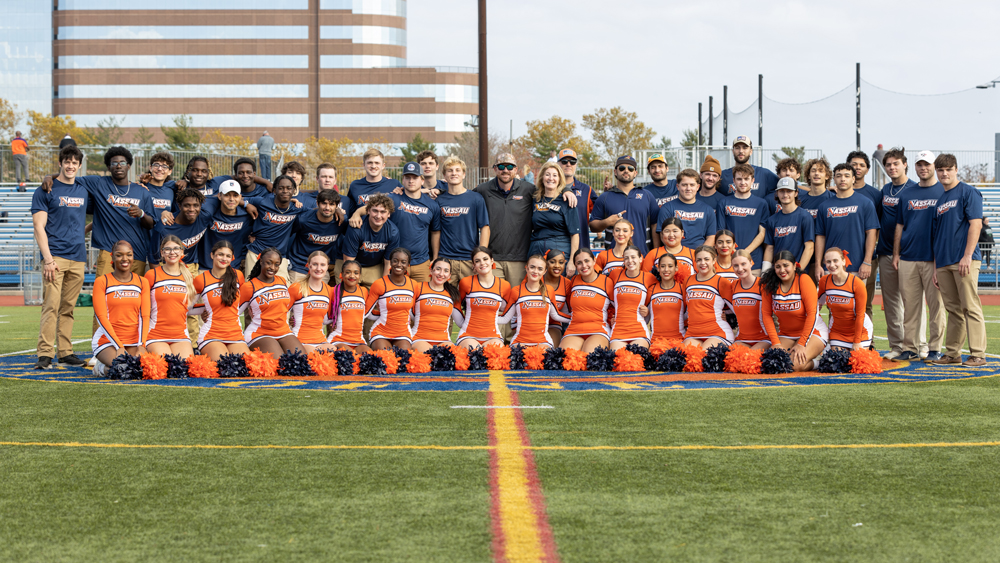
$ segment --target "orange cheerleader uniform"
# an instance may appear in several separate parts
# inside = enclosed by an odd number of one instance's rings
[[[766,291],[762,292],[762,309],[764,326],[773,346],[780,346],[779,337],[797,339],[800,345],[805,346],[811,337],[815,336],[826,342],[828,338],[828,330],[818,312],[816,288],[811,279],[805,274],[797,274],[788,292],[782,292],[781,287],[774,296]],[[777,317],[780,331],[776,329],[772,315]]]
[[[769,342],[770,339],[763,325],[761,280],[757,277],[750,289],[744,289],[738,279],[732,282],[730,293],[727,297],[732,305],[732,309],[738,320],[738,331],[735,341],[752,346],[760,342]]]
[[[341,344],[353,347],[364,345],[363,328],[366,301],[369,294],[368,289],[360,285],[352,292],[345,291],[341,285],[333,289],[331,308],[336,310],[335,314],[331,311],[332,322],[333,326],[327,339],[328,343],[336,345]],[[337,296],[339,290],[339,301]]]
[[[237,295],[233,303],[228,306],[222,302],[222,279],[216,278],[209,269],[197,276],[193,281],[194,289],[200,296],[200,301],[208,312],[208,318],[201,327],[198,338],[199,349],[210,342],[220,342],[228,344],[245,342],[239,318],[240,295]],[[245,278],[241,271],[235,270],[239,287],[245,285]]]
[[[324,325],[328,322],[330,307],[330,299],[332,288],[324,283],[321,291],[314,291],[307,286],[303,291],[298,282],[288,288],[291,301],[291,329],[302,344],[308,344],[314,346],[325,343],[327,339],[323,331]]]
[[[681,339],[685,338],[686,305],[684,300],[683,285],[676,281],[672,289],[663,289],[659,283],[650,288],[649,305],[649,318],[652,331],[652,338]]]
[[[560,276],[557,288],[549,288],[549,295],[553,302],[553,305],[556,311],[561,316],[565,314],[565,307],[570,279],[564,276]],[[561,323],[554,320],[551,316],[548,322],[549,326],[559,326]]]
[[[390,340],[405,340],[412,343],[412,336],[409,324],[409,316],[414,304],[414,298],[416,283],[407,277],[402,285],[398,286],[391,281],[390,276],[386,275],[372,284],[365,302],[365,309],[366,317],[377,319],[371,328],[369,342],[380,338]],[[375,317],[374,310],[377,306],[379,313]]]
[[[586,337],[592,335],[599,335],[604,336],[610,340],[609,309],[612,305],[612,298],[614,286],[613,282],[606,276],[598,274],[597,278],[591,282],[585,282],[580,274],[573,277],[567,297],[567,308],[570,312],[571,321],[563,336],[575,336]]]
[[[447,290],[435,291],[428,282],[422,282],[416,289],[413,310],[413,317],[414,321],[412,331],[414,341],[426,341],[430,343],[450,343],[450,322],[455,312],[454,302]]]
[[[147,272],[144,276],[150,288],[151,305],[150,310],[150,325],[147,343],[160,342],[168,343],[189,341],[190,337],[186,323],[189,307],[188,288],[186,283],[181,275],[174,276],[166,273],[161,266]]]
[[[248,309],[250,313],[250,321],[244,332],[244,339],[249,346],[263,337],[278,339],[292,335],[287,319],[292,303],[286,281],[282,276],[275,276],[271,283],[266,283],[257,278],[252,279],[241,285],[240,290],[240,313]]]
[[[608,249],[599,253],[595,258],[595,270],[606,277],[611,278],[618,272],[624,269],[623,257],[615,255],[613,249]]]
[[[704,281],[699,281],[696,274],[688,278],[685,283],[684,290],[688,319],[686,338],[693,338],[701,340],[712,338],[723,340],[727,345],[731,345],[735,337],[732,329],[725,319],[724,309],[731,306],[725,295],[730,292],[730,282],[717,274]]]
[[[677,262],[677,270],[682,273],[682,279],[692,276],[694,271],[694,250],[682,246],[682,250],[674,255]],[[668,252],[664,247],[657,247],[647,253],[642,262],[642,271],[651,273],[656,270],[658,261],[660,257]]]
[[[635,278],[629,277],[626,270],[622,268],[613,279],[613,289],[612,293],[613,307],[616,312],[611,340],[628,341],[639,339],[644,339],[649,343],[651,339],[650,332],[644,318],[638,311],[639,307],[647,305],[649,301],[650,288],[659,283],[651,273],[640,271]]]
[[[831,274],[820,279],[818,294],[817,308],[826,305],[830,311],[829,345],[852,349],[855,344],[860,344],[867,349],[872,343],[873,325],[871,318],[865,313],[865,305],[867,301],[867,293],[865,282],[850,272],[846,281],[842,286],[836,285]]]
[[[95,279],[93,291],[93,307],[99,326],[92,339],[92,349],[95,356],[103,350],[109,347],[121,348],[129,346],[144,346],[148,337],[150,321],[150,289],[146,279],[132,272],[129,282],[119,282],[111,272]]]
[[[554,346],[547,329],[550,318],[558,322],[569,322],[570,318],[562,317],[556,310],[555,305],[543,281],[538,291],[532,291],[527,288],[526,281],[512,289],[508,296],[506,309],[500,319],[500,323],[507,323],[516,318],[516,330],[511,343],[529,346],[543,344]]]
[[[720,265],[717,262],[714,268],[716,274],[730,281],[737,280],[738,278],[733,268],[732,263],[730,263],[730,266],[725,268]]]
[[[459,293],[460,301],[464,310],[464,314],[457,339],[458,344],[465,338],[480,340],[503,338],[499,330],[499,318],[506,307],[508,302],[507,297],[512,290],[508,281],[495,277],[492,287],[487,288],[482,286],[476,274],[462,279],[459,284]]]

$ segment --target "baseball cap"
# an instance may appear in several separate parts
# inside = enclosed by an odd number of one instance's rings
[[[232,193],[241,193],[241,187],[236,180],[230,179],[222,182],[219,188],[219,194]]]
[[[637,165],[635,158],[630,155],[625,155],[617,158],[615,165],[616,168],[620,164],[626,164],[634,166],[638,166]]]
[[[798,190],[796,183],[792,178],[788,177],[784,177],[779,179],[775,190],[780,190],[784,189],[789,190]]]
[[[499,153],[495,161],[495,164],[508,164],[517,165],[516,160],[513,154],[509,153]]]
[[[658,161],[662,162],[666,165],[668,165],[667,161],[662,153],[652,153],[647,159],[647,167],[654,162]]]
[[[935,156],[934,153],[928,150],[925,150],[918,153],[915,163],[923,161],[933,165],[935,160]]]
[[[752,142],[749,137],[744,135],[740,135],[735,138],[732,144],[733,147],[741,143],[746,145],[752,148]]]
[[[578,159],[578,155],[577,155],[576,151],[570,148],[567,148],[560,150],[557,156],[557,160],[561,160],[565,158],[569,158]]]
[[[403,170],[403,175],[415,175],[419,176],[422,175],[422,169],[418,163],[414,162],[409,162],[404,165]]]

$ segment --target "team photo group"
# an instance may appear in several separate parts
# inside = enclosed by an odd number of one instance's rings
[[[736,165],[726,170],[710,155],[699,168],[671,172],[666,156],[654,153],[644,162],[621,155],[600,192],[577,179],[578,154],[565,148],[523,180],[513,154],[496,155],[490,180],[467,189],[465,162],[425,151],[403,166],[400,181],[384,176],[385,155],[373,148],[363,154],[365,177],[352,182],[342,197],[335,165],[322,164],[309,172],[297,162],[286,163],[273,181],[259,175],[255,159],[239,158],[231,170],[213,171],[203,156],[178,164],[168,151],[154,154],[147,169],[132,171],[133,155],[124,147],[111,147],[104,155],[108,176],[77,176],[84,158],[76,145],[60,150],[58,173],[44,179],[31,200],[34,229],[43,264],[43,298],[36,368],[47,369],[54,362],[82,366],[71,341],[76,301],[82,289],[87,260],[86,233],[96,251],[93,332],[94,373],[103,376],[117,356],[146,354],[206,355],[214,361],[227,354],[348,349],[360,352],[397,348],[423,351],[452,342],[465,349],[510,344],[593,351],[599,348],[649,347],[658,338],[711,348],[718,345],[786,349],[796,371],[813,371],[826,350],[882,349],[885,358],[977,367],[985,364],[985,325],[977,288],[981,260],[978,242],[983,223],[983,195],[959,179],[955,156],[922,151],[911,164],[901,147],[876,155],[890,180],[881,190],[864,182],[873,163],[863,151],[851,152],[844,162],[781,160],[774,171],[749,164],[754,143],[740,135],[731,146]],[[887,339],[875,340],[872,306],[878,277]],[[643,165],[652,183],[635,184]],[[591,232],[603,243],[603,251],[591,250]],[[299,190],[305,181],[319,189]]]

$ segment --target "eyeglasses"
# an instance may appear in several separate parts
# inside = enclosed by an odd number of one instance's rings
[[[511,164],[496,164],[495,167],[499,170],[503,170],[510,171],[515,169],[517,165]]]
[[[121,168],[129,166],[127,162],[128,161],[118,161],[114,162],[110,162],[109,168]]]
[[[617,167],[618,172],[623,172],[627,171],[629,172],[633,172],[637,169],[636,168],[632,166],[630,166],[622,165]]]
[[[184,249],[180,247],[165,247],[161,249],[161,253],[166,254],[182,253]]]
[[[569,158],[559,160],[560,164],[571,165],[576,165],[578,161],[575,159]]]
[[[150,165],[150,169],[170,170],[172,167],[166,164],[160,163],[155,163]]]

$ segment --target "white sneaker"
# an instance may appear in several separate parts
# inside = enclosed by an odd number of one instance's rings
[[[106,377],[106,367],[103,363],[97,362],[93,367],[93,374],[98,377]]]
[[[89,361],[88,360],[87,366],[92,367],[96,366],[98,362],[97,361],[96,356],[92,356]]]
[[[889,360],[892,360],[898,357],[901,353],[900,351],[896,350],[891,350],[891,351],[887,353],[882,357]]]

